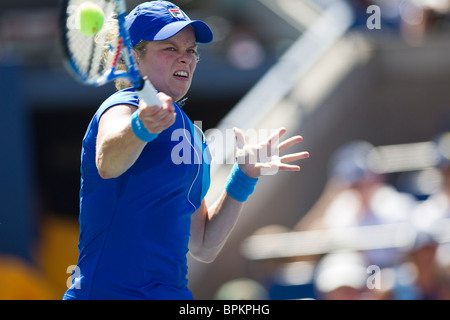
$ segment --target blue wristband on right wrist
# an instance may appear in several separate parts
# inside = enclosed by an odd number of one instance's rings
[[[236,200],[244,203],[253,192],[258,181],[258,178],[252,178],[248,176],[240,169],[238,164],[235,163],[226,182],[225,189],[230,196]]]
[[[157,133],[150,133],[144,125],[141,119],[139,119],[139,109],[135,111],[131,117],[131,127],[135,135],[141,140],[145,142],[150,142],[155,139],[158,135]]]

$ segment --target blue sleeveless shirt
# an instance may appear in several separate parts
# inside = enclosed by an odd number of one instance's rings
[[[100,106],[89,125],[82,143],[81,166],[79,258],[72,277],[72,284],[62,299],[193,299],[192,293],[187,286],[187,259],[191,214],[198,209],[209,187],[209,171],[210,155],[202,134],[196,128],[179,106],[175,104],[176,120],[173,125],[159,134],[157,138],[146,145],[137,161],[121,176],[111,179],[103,179],[99,176],[95,161],[96,141],[100,117],[109,108],[119,104],[138,105],[140,100],[131,88],[115,93]]]

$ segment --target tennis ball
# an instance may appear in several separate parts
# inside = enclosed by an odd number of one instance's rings
[[[99,32],[103,25],[104,19],[104,14],[102,8],[96,4],[91,2],[85,2],[80,5],[79,9],[80,31],[85,35],[89,36],[94,35]]]

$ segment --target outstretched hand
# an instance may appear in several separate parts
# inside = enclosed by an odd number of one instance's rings
[[[280,157],[280,153],[285,151],[303,140],[302,136],[294,136],[279,143],[280,138],[286,131],[285,127],[277,130],[263,142],[257,144],[251,145],[246,142],[244,134],[239,128],[233,128],[236,139],[236,152],[235,157],[240,169],[250,177],[255,178],[264,175],[271,175],[276,174],[279,170],[284,171],[300,171],[300,166],[289,163],[310,157],[308,152],[302,152],[287,154]]]

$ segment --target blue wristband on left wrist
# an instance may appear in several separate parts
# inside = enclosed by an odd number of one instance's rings
[[[253,192],[258,181],[258,178],[252,178],[248,176],[240,169],[238,164],[235,163],[226,182],[225,189],[230,196],[236,200],[244,203]]]
[[[139,119],[139,113],[139,109],[135,111],[131,117],[131,127],[135,135],[141,140],[148,143],[155,139],[158,135],[157,133],[150,133],[144,125],[141,119]]]

